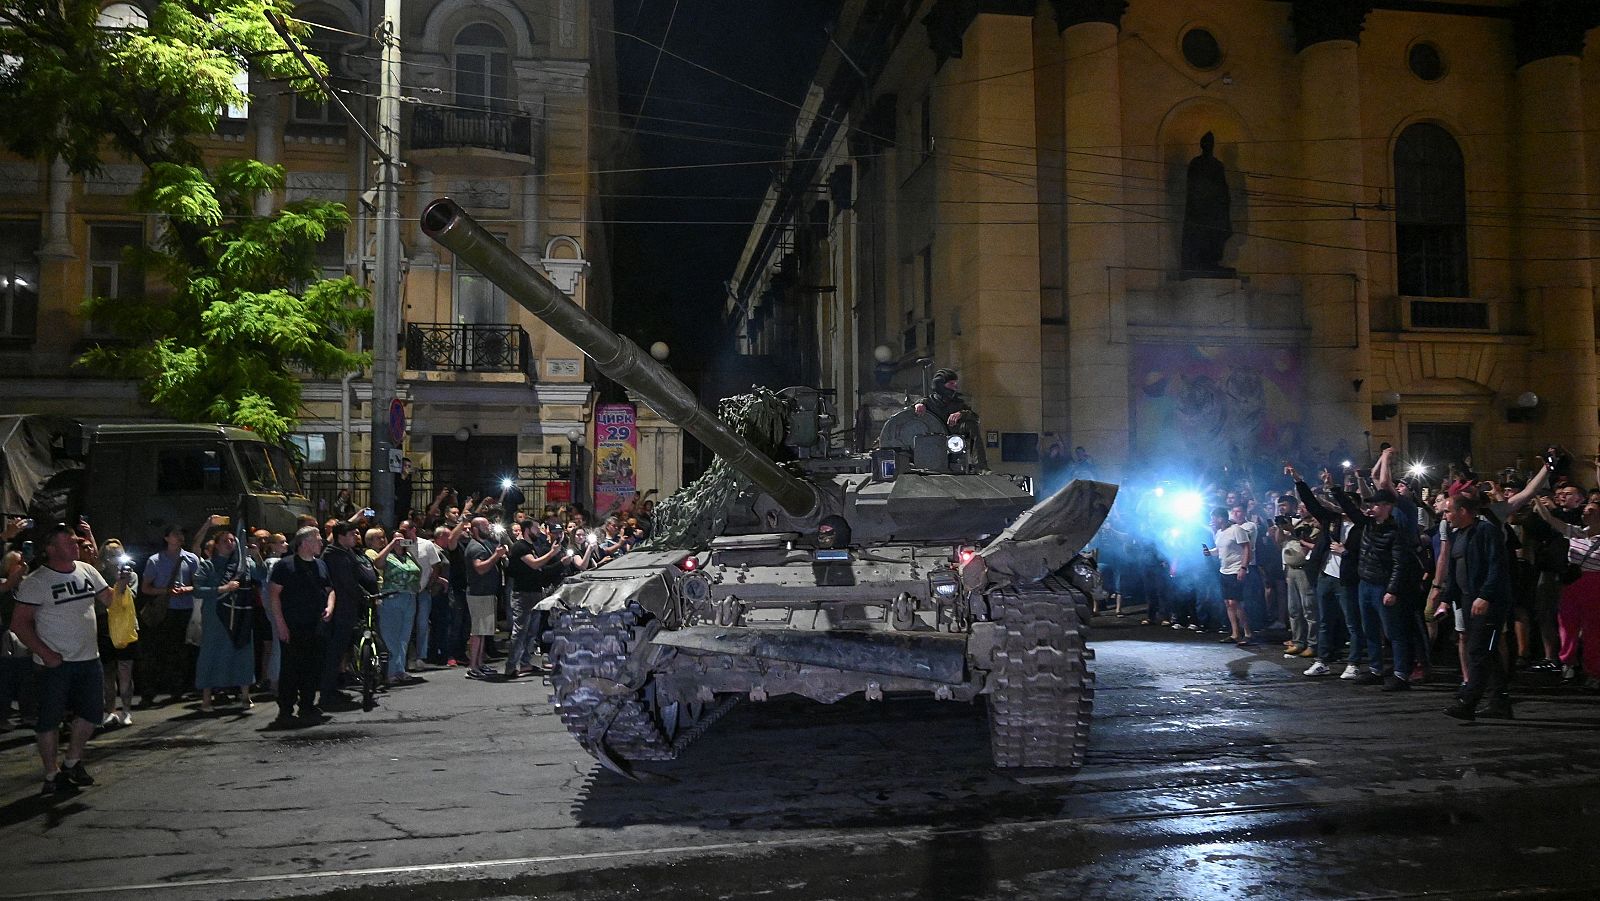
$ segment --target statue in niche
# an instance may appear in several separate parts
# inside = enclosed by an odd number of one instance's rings
[[[1221,261],[1226,243],[1232,235],[1231,200],[1225,166],[1214,154],[1215,136],[1208,131],[1201,139],[1201,154],[1192,159],[1188,165],[1181,251],[1181,278],[1232,278],[1236,270],[1222,266]]]

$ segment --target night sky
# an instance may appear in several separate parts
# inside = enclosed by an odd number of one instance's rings
[[[732,347],[720,327],[724,280],[730,278],[828,37],[824,29],[836,14],[839,0],[617,0],[616,17],[620,120],[624,128],[624,155],[618,167],[643,170],[617,178],[610,191],[622,195],[613,199],[616,328],[645,346],[663,339],[673,348],[669,363],[692,387],[709,355],[727,353]]]

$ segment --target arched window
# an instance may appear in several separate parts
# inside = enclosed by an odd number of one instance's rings
[[[100,11],[97,22],[100,27],[126,29],[147,29],[149,24],[148,15],[137,5],[126,2],[118,2],[107,5]]]
[[[1444,128],[1428,123],[1417,123],[1403,130],[1396,144],[1395,155],[1397,269],[1399,294],[1406,296],[1427,297],[1465,297],[1469,295],[1464,162],[1458,143]]]
[[[478,109],[495,109],[509,105],[509,55],[504,37],[498,29],[486,23],[474,23],[463,28],[457,35],[454,45],[455,104]]]

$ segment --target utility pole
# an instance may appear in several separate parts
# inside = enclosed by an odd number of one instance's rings
[[[399,210],[400,50],[399,44],[401,0],[384,0],[384,15],[377,32],[382,44],[381,86],[378,105],[379,143],[376,246],[376,267],[374,273],[374,329],[371,408],[370,506],[377,510],[381,522],[397,523],[399,512],[394,510],[394,473],[390,465],[390,408],[397,392],[401,262]]]

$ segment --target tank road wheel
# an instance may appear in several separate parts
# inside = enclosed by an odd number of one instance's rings
[[[1083,764],[1088,742],[1094,680],[1086,665],[1092,654],[1086,647],[1089,612],[1085,596],[1053,578],[1037,585],[1007,588],[990,596],[992,617],[1003,629],[990,678],[991,691],[987,703],[993,761],[997,767],[1039,767],[1077,769]]]
[[[654,630],[651,615],[632,602],[625,609],[597,614],[580,609],[560,612],[547,635],[550,646],[552,700],[567,730],[606,767],[631,778],[626,765],[634,761],[672,759],[732,704],[711,705],[686,701],[664,702],[646,673],[638,670],[645,663],[641,650]]]

